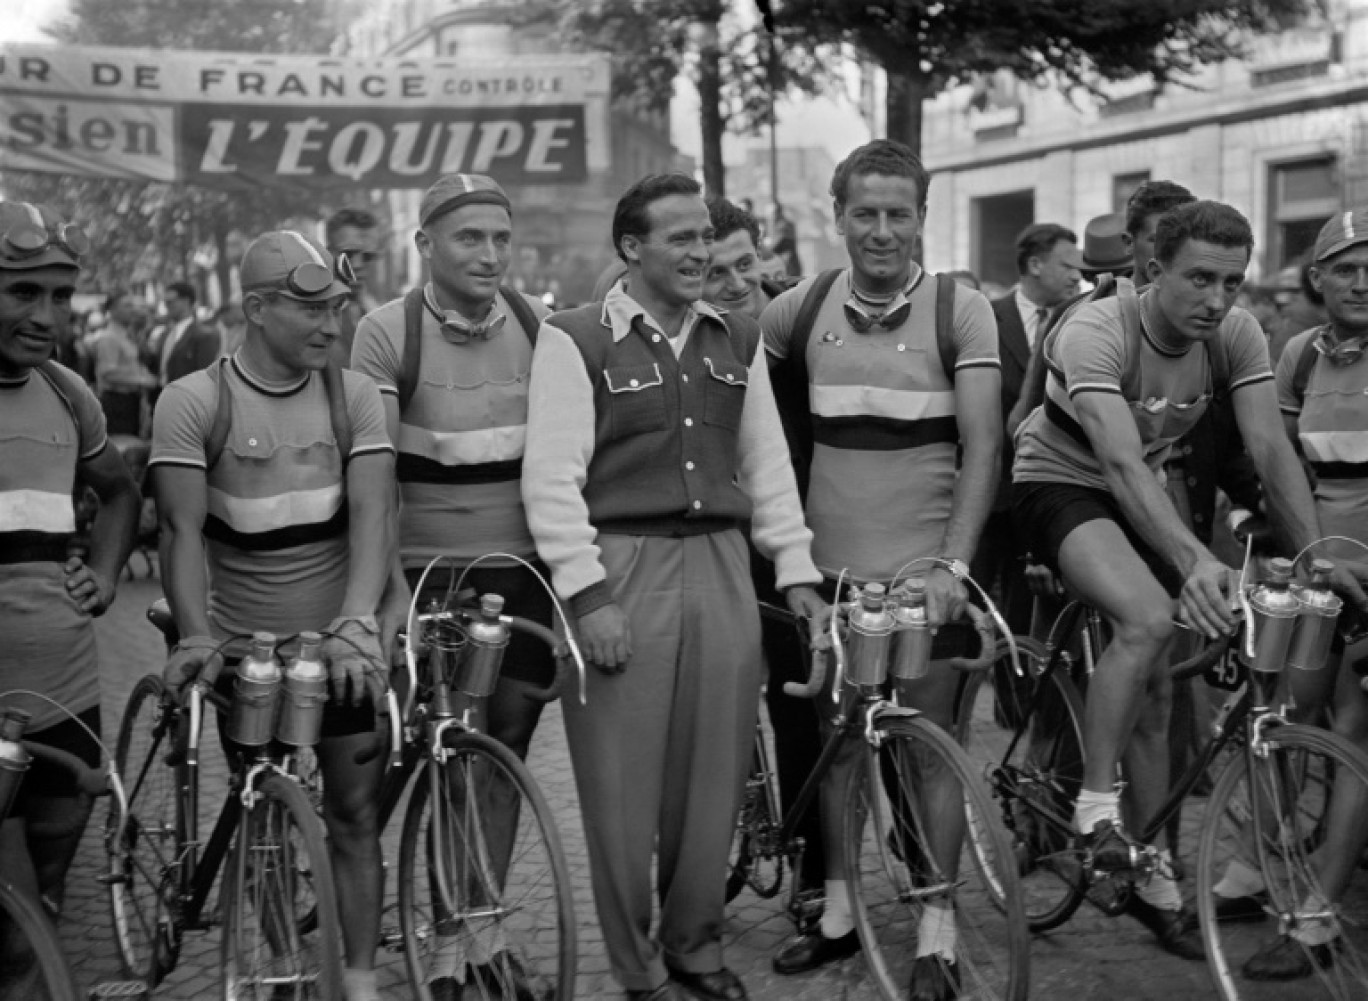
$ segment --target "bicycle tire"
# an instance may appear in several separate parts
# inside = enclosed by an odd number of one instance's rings
[[[1242,754],[1228,762],[1213,791],[1201,831],[1198,860],[1198,910],[1211,978],[1218,996],[1231,1001],[1286,997],[1287,984],[1244,979],[1239,967],[1258,952],[1266,951],[1282,930],[1295,924],[1294,912],[1309,891],[1320,886],[1311,855],[1317,845],[1335,782],[1339,779],[1360,785],[1360,795],[1368,796],[1368,756],[1341,737],[1314,727],[1288,724],[1266,731],[1267,755]],[[1333,907],[1340,940],[1329,968],[1312,963],[1313,977],[1298,986],[1298,997],[1362,998],[1368,994],[1368,907],[1361,884]],[[1265,886],[1264,914],[1245,921],[1217,920],[1215,889],[1235,859],[1247,864],[1254,861]],[[1250,834],[1256,810],[1269,819],[1268,830],[1256,840]],[[1317,984],[1319,992],[1309,992],[1306,984]],[[1261,811],[1260,801],[1272,804]]]
[[[160,675],[148,674],[138,681],[130,694],[120,724],[115,757],[116,769],[124,780],[129,808],[122,837],[114,839],[118,805],[111,802],[105,840],[109,866],[105,879],[116,945],[125,973],[154,987],[177,965],[181,937],[174,918],[183,827],[174,768],[165,761],[172,744],[178,717],[167,710],[166,687]]]
[[[433,1001],[429,982],[447,977],[479,986],[481,998],[513,999],[527,996],[520,989],[544,1001],[570,1001],[575,994],[576,931],[569,873],[549,806],[522,761],[499,742],[483,734],[461,733],[447,737],[447,764],[428,759],[412,789],[401,836],[398,887],[405,961],[413,994],[419,1001]],[[491,835],[487,795],[501,788],[510,799],[513,822]],[[479,796],[464,795],[471,788],[481,791]]]
[[[264,776],[256,787],[257,799],[240,819],[221,892],[224,915],[221,944],[223,998],[227,1001],[253,1001],[268,996],[275,1001],[327,1001],[341,996],[342,947],[335,888],[323,827],[304,791],[290,777],[277,773]],[[299,915],[313,910],[317,929],[306,935],[301,929]]]
[[[925,901],[949,899],[957,937],[954,965],[958,982],[957,997],[989,1001],[1020,1001],[1027,996],[1029,981],[1029,939],[1011,841],[998,818],[998,809],[961,748],[950,736],[923,717],[888,714],[874,722],[882,743],[851,775],[844,797],[844,853],[852,912],[871,976],[885,1001],[899,1001],[905,996],[915,956],[910,944],[917,941]],[[917,806],[922,766],[933,759],[955,783],[965,805],[926,806],[927,815],[941,817],[963,810],[976,817],[983,845],[993,853],[993,885],[983,877],[984,865],[971,860],[974,853],[966,836],[961,841],[956,873],[940,872],[928,843],[925,820]]]
[[[1048,931],[1065,923],[1085,900],[1085,878],[1073,823],[1073,808],[1083,777],[1083,701],[1064,668],[1058,667],[1043,681],[1050,689],[1042,697],[1045,716],[1035,732],[1049,737],[1033,739],[1027,714],[1031,689],[1028,678],[1040,679],[1049,656],[1044,646],[1030,637],[1014,637],[1027,679],[1016,677],[1005,640],[999,643],[998,657],[989,671],[969,676],[960,700],[955,735],[997,803],[997,814],[1012,839],[1027,924],[1032,932]],[[976,833],[972,824],[969,828],[971,842]]]
[[[25,961],[31,954],[30,976],[0,978],[0,996],[51,1001],[78,1001],[80,993],[64,953],[55,927],[41,905],[5,881],[0,881],[0,942],[3,946],[3,958],[6,975],[12,964]],[[23,949],[12,937],[17,934],[27,939],[27,950]]]
[[[728,872],[725,887],[725,901],[730,904],[748,883],[761,899],[771,899],[781,890],[784,868],[784,855],[769,845],[778,826],[772,807],[772,779],[756,753],[753,757],[751,770],[747,777],[728,860]]]

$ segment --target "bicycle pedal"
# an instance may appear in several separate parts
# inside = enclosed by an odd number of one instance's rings
[[[90,1001],[96,1001],[109,998],[147,998],[149,994],[147,984],[143,981],[110,981],[97,984],[91,987],[87,996]]]

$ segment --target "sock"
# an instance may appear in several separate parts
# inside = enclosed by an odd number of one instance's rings
[[[346,1001],[380,1001],[376,972],[372,969],[365,970],[347,967],[343,969],[343,995]]]
[[[1237,857],[1230,860],[1222,877],[1213,888],[1215,895],[1226,898],[1235,898],[1255,895],[1265,890],[1265,882],[1261,873],[1248,865]]]
[[[1076,804],[1074,820],[1075,826],[1080,833],[1091,834],[1097,823],[1107,820],[1119,825],[1120,821],[1119,795],[1115,791],[1098,792],[1082,789],[1079,794]]]
[[[1295,922],[1289,937],[1308,947],[1326,945],[1338,937],[1339,931],[1336,921],[1330,915],[1331,907],[1321,896],[1313,891],[1305,899],[1295,914]]]
[[[1136,887],[1135,891],[1141,900],[1161,910],[1172,911],[1182,909],[1182,899],[1177,882],[1172,876],[1173,869],[1171,851],[1166,849],[1159,853],[1159,862],[1157,870],[1145,885]]]
[[[947,961],[954,961],[957,936],[953,909],[947,905],[928,904],[924,909],[919,921],[916,958],[938,955]]]
[[[851,932],[854,927],[849,907],[849,901],[846,880],[829,880],[825,880],[825,899],[820,925],[821,934],[828,939],[838,939]]]

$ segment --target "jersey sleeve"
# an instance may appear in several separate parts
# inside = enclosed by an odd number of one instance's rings
[[[176,465],[207,469],[206,446],[212,425],[213,408],[216,403],[216,387],[209,377],[200,378],[198,372],[194,378],[178,381],[166,387],[157,402],[153,420],[153,434],[149,465]]]
[[[954,341],[956,349],[955,370],[982,367],[1000,368],[997,325],[990,302],[980,292],[957,285],[955,290],[954,313]]]
[[[1279,359],[1275,375],[1275,383],[1279,408],[1282,413],[1293,416],[1299,415],[1303,407],[1304,386],[1300,394],[1295,386],[1296,372],[1306,351],[1315,351],[1313,343],[1316,327],[1292,338],[1286,345]]]
[[[366,315],[359,321],[354,336],[351,360],[351,369],[369,376],[382,393],[396,395],[401,366],[403,327],[402,308],[398,324],[390,324],[397,329],[397,333],[391,333],[378,319],[388,311],[383,307]]]
[[[350,458],[366,454],[394,451],[386,427],[384,412],[379,390],[374,382],[355,373],[343,372],[344,378],[351,373],[356,378],[347,379],[345,387],[349,419],[351,420],[353,440]]]
[[[759,319],[764,347],[768,354],[777,361],[789,357],[789,345],[795,323],[810,282],[804,282],[779,295],[765,308]]]
[[[1046,347],[1046,360],[1052,373],[1061,380],[1070,398],[1082,392],[1107,392],[1121,395],[1124,358],[1123,333],[1118,316],[1113,323],[1105,323],[1106,315],[1099,309],[1107,303],[1099,303],[1093,307],[1080,310],[1066,319],[1056,332],[1051,335]]]
[[[73,388],[70,400],[78,428],[80,461],[85,461],[95,458],[104,450],[108,443],[107,425],[105,416],[97,397],[89,387],[73,373],[71,380]]]
[[[1229,379],[1229,388],[1232,392],[1244,386],[1274,378],[1269,358],[1267,338],[1256,319],[1243,309],[1236,308],[1231,311],[1229,329],[1222,334],[1230,366]]]

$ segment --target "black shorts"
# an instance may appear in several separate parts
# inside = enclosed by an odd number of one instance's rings
[[[15,801],[10,811],[10,817],[26,815],[29,798],[64,798],[77,796],[78,788],[75,778],[65,769],[35,757],[25,774]],[[67,718],[61,722],[38,731],[26,732],[22,738],[27,742],[41,744],[71,753],[97,771],[101,765],[101,748],[75,720]],[[77,718],[99,736],[101,732],[100,708],[96,706],[77,714]]]
[[[553,629],[554,607],[550,596],[537,580],[522,566],[500,567],[481,565],[465,575],[464,588],[472,588],[479,594],[497,594],[504,598],[504,613],[527,619]],[[555,679],[556,667],[554,651],[539,639],[515,632],[511,637],[501,667],[501,677],[513,679],[542,688],[549,686]],[[442,599],[449,585],[461,574],[462,567],[442,563],[428,576],[418,603],[419,612],[430,598]],[[404,570],[410,588],[416,588],[423,570],[416,568]],[[539,560],[532,559],[528,562],[549,581],[549,571]]]
[[[1013,483],[1011,497],[1013,522],[1020,540],[1035,559],[1059,573],[1059,551],[1065,539],[1080,525],[1099,519],[1112,521],[1118,526],[1156,579],[1171,597],[1177,597],[1184,582],[1176,569],[1163,560],[1132,530],[1111,494],[1103,490],[1068,483],[1030,481]]]

